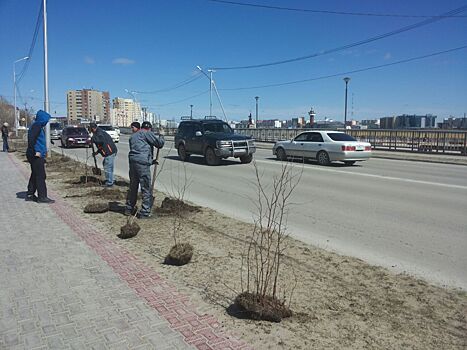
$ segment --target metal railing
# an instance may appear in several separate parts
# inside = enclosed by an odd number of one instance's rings
[[[347,134],[351,135],[360,141],[370,142],[373,149],[381,150],[415,152],[446,154],[462,155],[467,156],[467,131],[455,130],[394,130],[372,129],[370,130],[346,130]],[[255,140],[265,142],[273,142],[293,138],[304,131],[310,131],[318,129],[285,129],[275,128],[265,129],[261,128],[259,129],[235,129],[235,132],[244,135],[253,137]]]

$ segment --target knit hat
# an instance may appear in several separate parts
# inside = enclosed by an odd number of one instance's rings
[[[147,121],[145,121],[143,122],[141,127],[144,129],[151,129],[152,127],[151,123]]]
[[[139,122],[132,122],[130,126],[131,127],[133,127],[139,129],[141,128],[141,126]]]

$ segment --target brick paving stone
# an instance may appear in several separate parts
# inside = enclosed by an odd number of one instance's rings
[[[23,200],[29,174],[25,166],[11,155],[1,154],[0,159],[0,188],[9,190],[0,191],[0,221],[2,228],[0,235],[0,281],[8,281],[0,291],[0,347],[24,349],[40,348],[55,349],[199,349],[216,349],[216,344],[233,349],[251,349],[246,343],[226,335],[214,317],[197,313],[195,306],[170,283],[161,278],[158,274],[131,254],[99,232],[83,219],[54,192],[49,193],[57,202],[51,205],[41,205]]]

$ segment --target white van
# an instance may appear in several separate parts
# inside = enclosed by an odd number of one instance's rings
[[[99,129],[100,128],[109,134],[114,142],[114,143],[118,143],[120,138],[120,136],[117,130],[110,124],[98,124]]]

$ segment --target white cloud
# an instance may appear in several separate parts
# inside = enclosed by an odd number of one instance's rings
[[[85,56],[84,58],[84,62],[87,64],[95,64],[95,60],[91,57],[89,56]]]
[[[392,57],[391,53],[389,52],[388,52],[384,55],[384,59],[387,60],[391,59]]]
[[[113,64],[130,65],[135,63],[135,61],[128,58],[117,58],[112,61]]]

